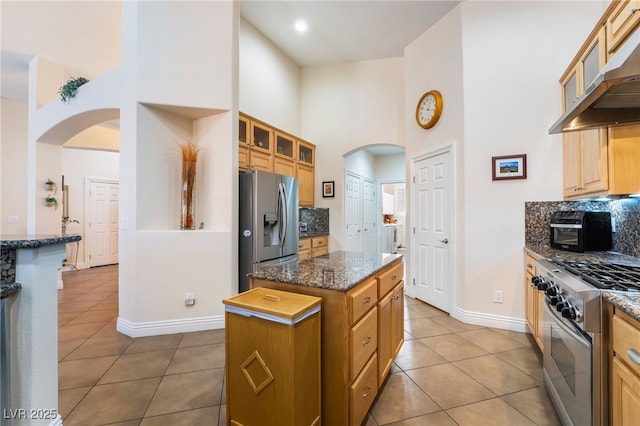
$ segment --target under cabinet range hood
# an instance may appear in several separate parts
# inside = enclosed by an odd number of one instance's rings
[[[549,130],[551,134],[636,122],[640,122],[640,30],[637,30],[619,49],[607,63],[584,93],[574,101],[572,105],[568,106],[566,111]]]

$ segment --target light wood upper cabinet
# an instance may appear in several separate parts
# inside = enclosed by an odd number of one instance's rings
[[[240,112],[239,117],[239,170],[261,170],[298,178],[299,207],[314,207],[315,145],[297,138],[268,124]]]
[[[614,0],[611,5],[608,14],[606,22],[607,51],[609,58],[620,47],[622,43],[640,24],[640,0]]]
[[[640,125],[630,125],[563,133],[563,193],[565,199],[570,200],[609,195],[624,195],[637,193],[640,189],[640,174],[635,166],[640,160]],[[569,109],[574,101],[587,90],[610,56],[626,37],[639,27],[640,21],[640,11],[633,12],[640,6],[640,0],[615,0],[610,5],[574,58],[560,80],[563,93],[563,110]]]

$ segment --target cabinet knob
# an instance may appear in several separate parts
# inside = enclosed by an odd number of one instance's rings
[[[627,354],[629,358],[632,362],[636,364],[640,364],[640,353],[634,349],[633,348],[629,348],[627,351]]]

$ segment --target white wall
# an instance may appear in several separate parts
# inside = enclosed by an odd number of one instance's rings
[[[106,151],[69,148],[65,145],[62,150],[62,173],[65,179],[65,185],[68,186],[69,217],[79,221],[79,223],[70,223],[67,228],[67,232],[81,234],[83,238],[80,242],[78,248],[78,268],[89,267],[85,258],[85,235],[87,228],[86,196],[85,178],[97,178],[117,181],[119,177],[119,153]],[[68,255],[75,255],[75,247],[68,247]],[[76,143],[82,143],[80,139]]]
[[[301,82],[301,69],[277,47],[246,21],[241,18],[240,23],[239,52],[239,110],[280,129],[299,137],[305,138],[300,132],[301,96],[300,92]]]
[[[303,69],[302,88],[302,133],[305,138],[317,145],[316,158],[315,206],[331,208],[330,220],[332,242],[331,251],[342,248],[344,238],[344,168],[351,169],[350,165],[339,161],[340,156],[349,154],[363,146],[381,144],[404,145],[403,58],[386,59],[308,68]],[[321,181],[335,181],[336,198],[321,198]],[[369,173],[359,173],[365,176],[376,178],[372,158]]]
[[[1,110],[0,145],[0,234],[23,234],[27,232],[27,182],[25,170],[25,166],[27,159],[27,107],[25,103],[17,102],[2,98]],[[17,222],[13,223],[8,222],[8,216],[17,216]]]
[[[558,79],[602,12],[601,2],[464,2],[406,49],[406,106],[415,108],[415,103],[424,91],[438,88],[444,95],[444,111],[440,123],[429,132],[416,127],[412,115],[407,115],[407,157],[447,144],[453,144],[455,156],[455,252],[456,316],[473,320],[479,315],[503,322],[502,326],[524,329],[524,295],[522,257],[524,242],[524,201],[534,199],[560,199],[562,178],[561,159],[561,137],[547,135],[547,129],[560,113],[560,90]],[[498,182],[491,181],[491,156],[527,153],[528,179]],[[494,288],[504,290],[504,304],[496,304],[491,301]]]

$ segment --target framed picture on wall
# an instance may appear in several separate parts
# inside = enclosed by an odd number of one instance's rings
[[[499,156],[492,157],[492,180],[524,179],[527,177],[526,164],[526,154],[517,154],[519,155]]]
[[[323,189],[322,194],[323,198],[333,197],[335,196],[334,189],[334,181],[323,181],[322,183],[322,187]]]

